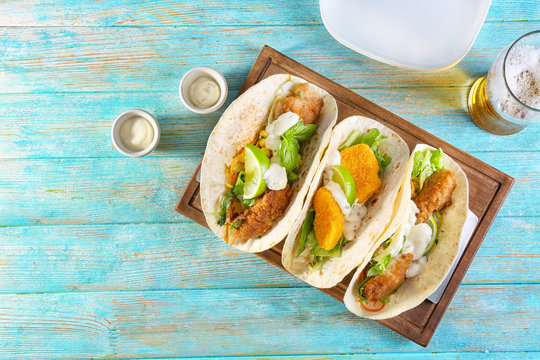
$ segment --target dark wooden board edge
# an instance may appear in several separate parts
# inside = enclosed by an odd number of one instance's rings
[[[438,304],[433,304],[427,300],[416,308],[412,309],[397,317],[378,321],[382,324],[424,347],[428,345],[447,308],[456,292],[494,219],[513,185],[514,179],[506,174],[479,160],[437,137],[407,122],[403,119],[340,85],[335,83],[292,59],[265,45],[251,69],[238,95],[242,93],[263,78],[269,66],[275,63],[296,71],[288,71],[306,79],[305,73],[310,75],[308,80],[325,89],[330,89],[335,98],[351,104],[355,107],[360,106],[357,102],[360,98],[362,108],[370,113],[372,117],[394,130],[400,135],[404,133],[412,134],[422,142],[438,147],[444,147],[445,151],[459,163],[468,165],[472,171],[481,173],[497,182],[498,186],[493,193],[490,202],[481,216],[468,244]],[[200,162],[176,206],[176,211],[202,225],[207,227],[204,215],[200,209],[200,203],[198,207],[193,203],[198,196],[199,184],[195,177],[199,171],[201,164]],[[286,271],[281,264],[281,244],[273,248],[256,254],[267,261]],[[402,316],[417,309],[426,308],[427,304],[432,311],[422,327]],[[334,288],[320,289],[343,303],[343,295],[351,278],[352,272]]]

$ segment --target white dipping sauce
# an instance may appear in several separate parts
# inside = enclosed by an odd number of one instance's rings
[[[120,140],[124,146],[133,151],[140,151],[145,149],[151,144],[154,137],[154,130],[152,124],[143,117],[137,116],[128,119],[121,124],[119,131]]]
[[[200,108],[208,108],[212,106],[217,103],[220,97],[221,93],[219,86],[214,80],[208,77],[204,76],[195,80],[190,86],[188,92],[190,100],[192,101],[194,105]]]

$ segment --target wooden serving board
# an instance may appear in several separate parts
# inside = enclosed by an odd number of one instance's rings
[[[513,178],[406,121],[394,114],[356,94],[269,47],[265,46],[253,66],[240,90],[239,95],[254,84],[271,75],[281,73],[289,73],[302,78],[326,90],[335,97],[338,107],[338,121],[353,115],[364,115],[380,122],[400,135],[407,143],[412,150],[417,143],[425,143],[436,147],[440,147],[460,165],[466,174],[469,182],[469,209],[477,215],[479,220],[470,240],[439,302],[435,304],[427,300],[415,308],[405,312],[396,317],[379,322],[422,346],[427,346],[493,221],[514,182]],[[175,207],[178,212],[206,227],[208,227],[201,209],[199,193],[199,183],[196,178],[200,168],[200,163]],[[282,242],[274,247],[257,255],[278,267],[284,269],[281,263]],[[333,288],[320,290],[343,302],[343,298],[354,271]]]

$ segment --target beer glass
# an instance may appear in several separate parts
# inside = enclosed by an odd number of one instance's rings
[[[479,127],[494,134],[505,135],[517,133],[529,124],[540,121],[540,30],[525,34],[504,49],[497,57],[487,75],[479,78],[475,81],[469,93],[467,105],[470,116]]]

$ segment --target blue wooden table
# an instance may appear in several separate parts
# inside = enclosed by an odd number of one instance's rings
[[[483,132],[470,121],[464,102],[473,79],[485,73],[499,51],[517,37],[540,27],[539,0],[495,1],[469,54],[455,68],[439,73],[412,72],[388,66],[357,54],[334,41],[321,23],[317,0],[213,1],[54,1],[0,1],[0,357],[42,358],[179,357],[291,358],[421,357],[430,354],[438,358],[540,358],[540,233],[540,125],[532,126],[514,136],[500,137]],[[264,43],[272,47],[514,177],[516,182],[427,350],[374,322],[355,317],[339,302],[254,256],[233,250],[207,230],[176,213],[174,207],[204,151],[206,139],[223,110],[209,115],[194,115],[181,104],[177,92],[180,77],[193,66],[206,65],[222,70],[230,86],[228,104],[234,98]],[[157,116],[162,128],[162,141],[155,152],[142,159],[125,158],[113,148],[109,128],[117,115],[130,108],[143,108]]]

